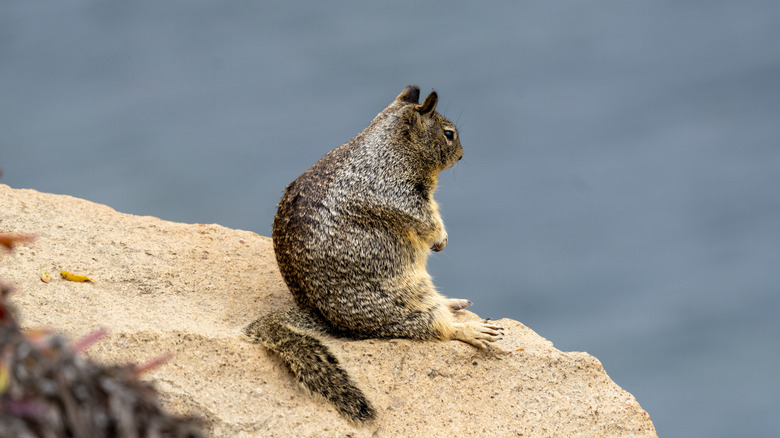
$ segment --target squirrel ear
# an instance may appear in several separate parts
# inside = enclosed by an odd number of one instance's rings
[[[437,104],[438,98],[436,91],[432,91],[425,100],[422,104],[417,107],[417,111],[422,115],[427,115],[435,110]]]
[[[409,85],[396,97],[396,101],[418,104],[420,91],[418,86],[414,85]]]

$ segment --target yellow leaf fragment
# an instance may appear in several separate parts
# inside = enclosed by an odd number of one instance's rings
[[[60,272],[63,278],[69,281],[80,282],[91,281],[89,282],[93,281],[93,280],[85,275],[81,275],[73,274],[67,271],[62,270],[61,272]]]
[[[51,278],[49,272],[44,272],[41,265],[40,269],[41,271],[40,277],[41,281],[45,283],[49,283]]]

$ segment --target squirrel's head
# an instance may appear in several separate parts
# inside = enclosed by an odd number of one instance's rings
[[[409,138],[408,144],[415,148],[416,155],[422,159],[430,162],[439,171],[443,170],[452,166],[463,157],[463,150],[459,140],[458,132],[453,123],[439,114],[435,110],[438,100],[437,92],[433,91],[426,97],[422,104],[419,103],[420,90],[417,86],[409,85],[396,98],[394,104],[399,106],[401,110],[401,116],[398,122],[405,125],[402,130],[403,134]]]

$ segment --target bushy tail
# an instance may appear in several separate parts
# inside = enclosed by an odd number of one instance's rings
[[[296,308],[268,314],[244,328],[244,333],[253,341],[261,344],[281,357],[297,380],[309,391],[321,395],[331,402],[343,416],[357,423],[368,422],[375,418],[375,411],[360,389],[354,384],[345,370],[340,367],[337,359],[320,340],[326,330],[324,323],[313,316]]]

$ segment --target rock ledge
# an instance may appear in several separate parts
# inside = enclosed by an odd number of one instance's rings
[[[597,359],[583,352],[562,352],[521,323],[507,319],[498,321],[507,330],[494,352],[486,354],[460,342],[418,342],[406,340],[329,341],[329,345],[379,411],[379,419],[369,427],[356,428],[341,418],[327,403],[303,393],[276,358],[242,338],[239,330],[264,312],[293,304],[275,264],[270,238],[217,225],[184,224],[119,213],[109,207],[68,196],[47,194],[0,185],[0,232],[36,233],[38,239],[0,257],[0,277],[19,289],[13,298],[25,328],[50,327],[74,339],[103,326],[111,333],[87,352],[93,359],[110,363],[145,362],[169,351],[175,355],[171,361],[146,375],[163,395],[166,407],[176,413],[194,413],[204,418],[211,437],[347,436],[351,437],[442,436],[514,436],[657,437],[651,419],[632,395],[615,385]],[[94,283],[67,282],[58,275],[60,270],[89,275]],[[39,280],[41,268],[53,275],[48,285]],[[464,311],[463,320],[478,318],[472,313]]]

